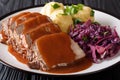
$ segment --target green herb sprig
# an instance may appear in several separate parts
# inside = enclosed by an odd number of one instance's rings
[[[56,2],[55,4],[51,5],[54,9],[56,9],[60,7],[60,4],[59,6]]]
[[[79,18],[77,19],[73,19],[74,24],[78,24],[82,22]]]
[[[71,6],[66,6],[66,8],[64,10],[64,15],[72,15],[76,14],[79,10],[83,10],[83,6],[85,6],[83,4],[79,4],[75,5],[72,4]]]
[[[83,36],[82,39],[83,41],[87,42],[88,38],[87,36]]]
[[[90,16],[93,17],[95,12],[92,10],[91,11]]]

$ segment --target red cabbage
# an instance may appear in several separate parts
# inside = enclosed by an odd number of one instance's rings
[[[76,24],[74,28],[70,30],[69,34],[74,41],[78,43],[80,47],[81,47],[88,57],[90,57],[94,62],[98,62],[104,59],[114,56],[119,51],[120,47],[120,39],[115,29],[116,28],[112,28],[109,26],[103,26],[99,24],[92,23],[91,20],[88,20],[87,22],[80,24]]]

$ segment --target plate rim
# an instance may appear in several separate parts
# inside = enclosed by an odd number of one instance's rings
[[[62,75],[56,74],[58,75],[54,74],[46,74],[33,72],[25,70],[15,67],[0,59],[0,63],[1,63],[6,66],[12,69],[15,69],[20,71],[29,73],[34,74],[38,74],[44,76],[55,76],[59,77],[60,75],[60,77],[65,76],[80,76],[92,74],[103,71],[109,68],[111,68],[115,66],[120,63],[120,61],[119,61],[112,65],[102,69],[92,72],[85,73],[79,74],[68,74]],[[0,21],[5,18],[20,11],[24,11],[25,10],[39,7],[43,7],[45,5],[44,4],[40,5],[39,5],[22,8],[14,11],[12,11],[0,17]],[[119,18],[113,15],[109,12],[104,11],[104,10],[91,7],[93,9],[106,14],[111,16],[119,20],[120,20]],[[67,5],[69,5],[68,3]]]

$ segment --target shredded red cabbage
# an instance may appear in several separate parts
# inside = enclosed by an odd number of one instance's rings
[[[90,57],[94,62],[98,62],[109,57],[111,57],[115,55],[119,51],[120,47],[120,39],[115,29],[116,28],[110,28],[110,26],[103,26],[99,24],[96,24],[92,23],[89,19],[88,21],[82,24],[76,24],[74,28],[70,30],[70,33],[69,34],[74,41],[78,43],[80,47],[81,47],[88,57]]]

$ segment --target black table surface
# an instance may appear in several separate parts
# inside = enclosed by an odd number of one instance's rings
[[[6,66],[0,63],[0,80],[64,80],[68,79],[77,80],[120,80],[120,62],[115,65],[109,68],[103,70],[99,72],[94,73],[80,76],[70,76],[64,77],[58,76],[60,77],[52,76],[47,76],[30,73],[14,69]],[[0,17],[1,17],[6,14],[16,10],[28,7],[39,6],[37,5],[42,5],[48,2],[53,1],[61,2],[65,4],[75,4],[82,3],[96,9],[101,10],[114,16],[120,19],[120,0],[0,0]]]

